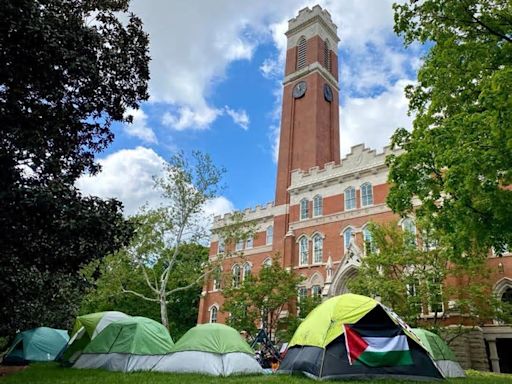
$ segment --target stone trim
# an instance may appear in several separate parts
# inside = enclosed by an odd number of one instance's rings
[[[318,73],[326,79],[331,85],[334,88],[339,92],[340,89],[337,81],[331,73],[322,65],[316,61],[286,76],[283,81],[283,87],[291,83],[312,73]]]

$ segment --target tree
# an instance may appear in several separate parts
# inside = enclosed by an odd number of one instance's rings
[[[156,302],[160,304],[161,321],[164,326],[169,327],[167,306],[172,300],[172,295],[198,285],[213,268],[206,262],[199,264],[185,264],[185,257],[179,258],[184,239],[197,242],[206,240],[208,233],[206,227],[207,223],[203,210],[204,204],[218,195],[219,185],[223,170],[216,167],[209,156],[195,151],[190,161],[181,153],[176,154],[166,166],[164,176],[155,180],[155,186],[161,189],[166,203],[160,208],[146,211],[136,217],[137,227],[133,240],[124,250],[136,264],[150,290],[150,295],[130,288],[123,283],[123,292],[131,294],[147,301]],[[183,276],[182,285],[170,287],[169,281],[175,271]],[[156,265],[162,265],[160,271],[152,267]],[[191,269],[183,270],[183,265],[187,265]]]
[[[230,313],[229,324],[237,329],[246,331],[253,336],[259,323],[271,338],[273,331],[277,330],[280,317],[283,311],[290,301],[297,297],[297,286],[304,279],[280,265],[279,257],[275,255],[271,265],[263,267],[257,275],[253,274],[247,276],[239,287],[228,283],[223,292],[225,300],[222,310]],[[225,278],[233,280],[229,272]],[[281,326],[286,326],[286,323],[281,322]]]
[[[152,292],[145,280],[138,264],[130,258],[126,250],[121,250],[100,260],[93,261],[82,270],[83,275],[90,283],[90,287],[81,304],[80,313],[87,313],[117,309],[133,316],[142,316],[161,321],[160,308],[154,303],[123,292],[123,286],[127,289],[138,292],[151,298]],[[169,329],[172,335],[176,339],[182,336],[185,332],[196,324],[198,312],[198,306],[201,290],[200,284],[189,289],[177,292],[170,297],[167,307],[169,322]],[[183,243],[177,258],[177,267],[172,270],[168,283],[168,290],[186,285],[189,280],[194,280],[202,272],[201,264],[208,260],[208,249],[202,245],[190,243]],[[162,273],[163,265],[163,260],[157,264],[146,268],[149,275],[157,276]]]
[[[406,46],[415,42],[432,45],[419,71],[417,84],[406,88],[410,113],[415,114],[412,133],[399,128],[392,137],[392,145],[404,149],[401,155],[388,157],[389,179],[392,185],[387,202],[394,211],[404,214],[413,210],[412,198],[417,197],[422,203],[415,211],[418,217],[427,220],[438,230],[443,241],[454,248],[453,262],[462,262],[463,255],[484,258],[492,246],[500,254],[512,240],[512,97],[512,3],[507,0],[459,0],[448,1],[430,0],[420,1],[410,0],[403,4],[395,4],[395,31],[404,37]]]
[[[358,274],[350,284],[350,291],[372,297],[380,297],[382,303],[390,307],[412,326],[418,326],[427,316],[429,321],[423,322],[422,326],[439,327],[443,319],[450,315],[451,321],[457,320],[464,325],[481,325],[491,319],[496,318],[503,313],[500,301],[494,297],[488,285],[487,279],[489,271],[482,268],[480,262],[474,262],[469,257],[466,265],[449,263],[450,254],[445,247],[438,243],[429,231],[419,230],[420,236],[402,229],[395,223],[389,223],[385,225],[369,224],[373,246],[367,247],[370,251],[363,259]]]
[[[107,147],[113,139],[111,124],[116,121],[131,121],[125,114],[128,107],[137,108],[139,102],[147,98],[148,64],[148,40],[139,18],[127,12],[129,1],[5,0],[0,7],[2,22],[0,37],[0,116],[3,125],[0,141],[0,267],[2,271],[0,311],[5,314],[0,321],[0,335],[13,335],[17,329],[43,325],[66,328],[74,316],[77,300],[84,288],[84,282],[77,273],[80,266],[94,259],[103,257],[129,242],[133,227],[121,216],[122,205],[117,201],[82,196],[74,186],[76,180],[85,170],[93,174],[100,169],[94,161],[95,154]]]

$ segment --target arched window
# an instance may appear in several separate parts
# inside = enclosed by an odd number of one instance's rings
[[[350,226],[349,228],[345,229],[344,233],[343,231],[343,236],[344,248],[345,252],[346,252],[350,244],[351,238],[352,238],[353,230]]]
[[[266,245],[271,245],[273,241],[273,226],[268,226],[266,230]]]
[[[330,73],[331,69],[331,58],[330,45],[328,40],[326,39],[324,42],[324,66]]]
[[[401,226],[402,228],[405,233],[405,240],[406,244],[415,246],[416,244],[416,227],[414,221],[410,218],[406,218],[402,220]]]
[[[298,70],[304,68],[306,65],[307,42],[304,36],[303,36],[299,39],[297,47],[297,56],[296,69]]]
[[[222,273],[220,268],[216,268],[214,272],[213,273],[213,290],[216,291],[221,289],[221,287]]]
[[[512,304],[512,288],[510,287],[508,287],[504,292],[501,297],[501,301],[508,304]]]
[[[219,239],[218,244],[218,249],[217,253],[220,254],[225,252],[225,244],[223,239]]]
[[[370,183],[365,183],[361,185],[361,204],[364,208],[364,206],[368,206],[373,204],[373,195],[372,184]]]
[[[313,217],[320,216],[323,214],[323,200],[321,196],[320,195],[316,195],[313,199]]]
[[[210,309],[210,323],[217,323],[218,307],[214,305]]]
[[[323,239],[321,235],[320,234],[316,234],[313,238],[313,263],[321,263],[323,260]]]
[[[263,262],[263,264],[262,262],[263,267],[268,267],[272,266],[272,259],[269,257],[267,257]]]
[[[307,265],[308,263],[308,240],[305,236],[299,239],[299,265]]]
[[[241,278],[241,269],[239,265],[237,264],[235,264],[232,268],[232,283],[233,287],[237,288],[240,286]]]
[[[348,210],[356,208],[356,197],[355,188],[351,186],[347,188],[346,188],[344,192],[345,208],[345,210]]]
[[[243,269],[243,278],[244,280],[250,277],[251,275],[252,268],[251,264],[247,262],[247,263],[244,264]]]
[[[363,233],[364,249],[364,254],[366,255],[370,253],[374,253],[376,249],[375,250],[375,246],[373,238],[370,230],[368,227],[364,227],[362,233]]]
[[[300,219],[303,220],[309,218],[308,202],[309,201],[305,198],[300,201]]]

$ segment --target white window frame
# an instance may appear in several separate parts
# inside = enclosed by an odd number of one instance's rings
[[[272,258],[270,257],[268,257],[263,261],[262,266],[265,267],[271,267],[272,265]]]
[[[362,230],[363,239],[363,243],[364,255],[368,254],[370,250],[375,251],[375,246],[372,234],[368,226],[364,226]],[[368,243],[370,244],[371,248],[369,251],[368,247]]]
[[[314,297],[321,297],[322,293],[322,287],[320,285],[316,284],[311,286],[311,296]]]
[[[266,232],[266,245],[272,245],[273,241],[273,226],[271,225],[267,227]]]
[[[345,210],[349,210],[356,209],[356,200],[357,202],[356,195],[356,191],[354,187],[352,186],[348,186],[344,191],[344,203],[345,207],[344,208]],[[348,208],[348,201],[350,201],[352,206]]]
[[[342,233],[343,239],[344,253],[346,253],[350,244],[351,239],[353,234],[354,234],[354,228],[350,227],[346,227]],[[348,242],[347,239],[347,235],[345,234],[349,233],[350,231],[350,235],[348,238]]]
[[[231,271],[232,273],[232,286],[235,288],[241,287],[240,286],[242,279],[241,273],[242,273],[241,269],[242,269],[240,265],[238,264],[234,264]],[[235,273],[235,269],[236,270],[238,271],[236,275]]]
[[[373,187],[371,183],[369,182],[365,182],[360,186],[361,198],[361,207],[366,207],[370,206],[374,204],[373,195]]]
[[[299,266],[303,266],[308,265],[309,253],[309,241],[307,237],[305,236],[303,236],[298,239],[299,244]]]
[[[221,290],[222,275],[222,271],[219,267],[219,269],[214,271],[213,274],[212,290],[214,291],[218,291]]]
[[[217,323],[218,319],[218,315],[219,307],[216,305],[212,305],[209,310],[210,313],[209,320],[210,323]]]
[[[223,239],[219,239],[218,242],[217,254],[223,254],[225,251],[225,244]]]
[[[318,233],[313,236],[312,240],[313,244],[313,264],[319,264],[323,262],[323,236]]]
[[[248,262],[247,262],[243,264],[242,273],[242,280],[246,280],[246,278],[252,274],[252,265]]]
[[[246,239],[245,249],[252,249],[253,247],[253,237],[251,236]]]
[[[300,304],[301,299],[307,297],[307,287],[305,286],[299,286],[297,289],[297,295],[298,301]]]
[[[412,235],[413,235],[413,239],[414,241],[412,245],[417,246],[417,228],[415,222],[412,218],[408,217],[407,217],[403,219],[402,220],[400,224],[400,225],[404,233],[408,233]]]
[[[315,195],[313,199],[313,217],[318,217],[323,215],[323,199],[321,195]]]
[[[238,240],[235,245],[235,251],[242,251],[244,248],[244,243],[243,239],[239,240]]]
[[[305,220],[309,219],[309,201],[305,198],[304,198],[300,200],[299,207],[300,213],[299,211],[300,216],[300,220]]]

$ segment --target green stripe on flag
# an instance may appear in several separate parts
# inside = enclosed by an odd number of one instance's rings
[[[354,363],[357,364],[364,364],[371,367],[391,366],[402,365],[412,365],[413,363],[411,354],[409,350],[405,350],[403,351],[375,352],[363,352]]]

